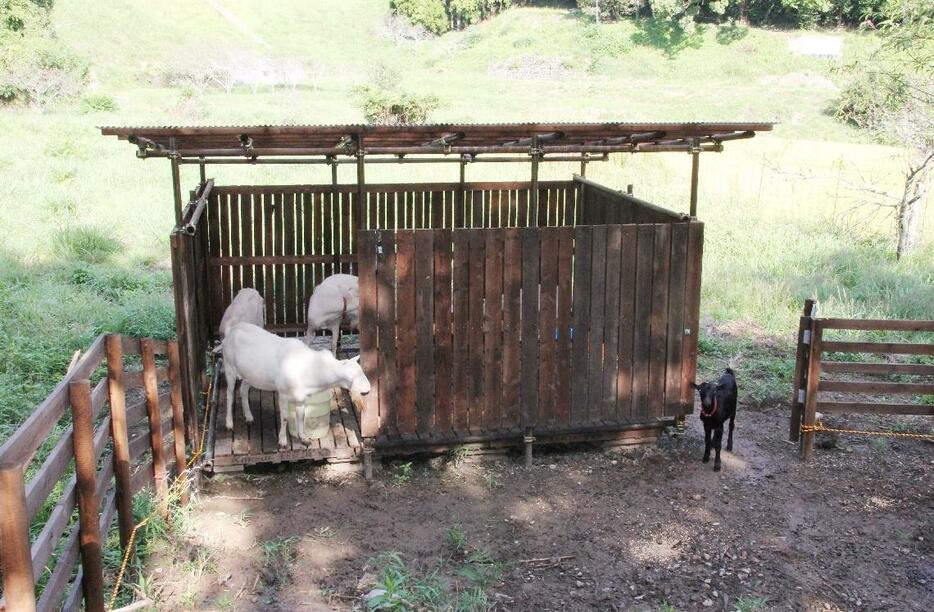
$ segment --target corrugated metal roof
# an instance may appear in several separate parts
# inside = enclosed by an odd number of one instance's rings
[[[771,122],[524,122],[512,123],[393,125],[331,124],[327,125],[167,126],[101,127],[102,134],[116,136],[138,145],[145,155],[193,157],[212,156],[353,155],[361,151],[367,154],[469,154],[507,152],[532,152],[537,143],[540,153],[677,150],[691,147],[698,143],[718,148],[723,141],[754,136],[755,132],[772,130]]]

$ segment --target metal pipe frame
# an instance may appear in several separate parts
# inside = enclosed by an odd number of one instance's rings
[[[240,159],[214,159],[210,158],[196,159],[180,159],[178,164],[185,165],[325,165],[329,164],[338,165],[357,165],[357,159],[337,159],[330,155],[333,159],[286,158]],[[531,159],[527,157],[477,157],[468,162],[463,162],[462,158],[411,158],[394,156],[388,157],[366,158],[366,164],[416,164],[439,163],[530,163]],[[595,161],[608,161],[609,157],[608,153],[595,156],[588,154],[577,156],[564,156],[542,157],[539,162],[576,162],[587,163]]]

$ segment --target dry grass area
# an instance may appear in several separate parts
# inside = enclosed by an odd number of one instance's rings
[[[741,404],[734,453],[724,453],[724,469],[720,474],[700,462],[703,434],[694,415],[683,438],[663,438],[656,447],[626,451],[585,448],[540,451],[531,472],[524,471],[518,458],[470,459],[457,454],[422,462],[385,464],[371,486],[358,475],[309,466],[208,480],[197,510],[163,552],[152,556],[144,574],[159,609],[320,610],[378,609],[501,610],[929,610],[934,593],[934,461],[930,442],[847,438],[806,466],[798,462],[795,446],[785,441],[787,421],[782,410],[745,409]],[[929,424],[917,416],[881,422],[875,417],[851,417],[846,425],[921,430]]]

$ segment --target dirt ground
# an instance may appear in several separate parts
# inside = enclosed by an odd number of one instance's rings
[[[725,453],[722,473],[701,462],[702,430],[695,414],[683,439],[663,437],[657,446],[626,451],[588,448],[537,452],[532,473],[524,471],[518,456],[415,463],[408,481],[398,464],[384,464],[374,485],[367,485],[361,476],[308,465],[208,480],[175,558],[153,558],[149,566],[162,608],[297,610],[366,609],[360,596],[373,587],[373,570],[368,561],[383,551],[397,551],[408,567],[427,572],[451,555],[448,532],[454,524],[463,532],[468,550],[484,550],[506,568],[486,592],[499,610],[933,610],[934,605],[934,444],[917,440],[848,438],[829,451],[819,449],[810,465],[798,462],[795,445],[788,443],[785,410],[751,411],[740,406],[734,453]],[[874,417],[855,417],[835,423],[867,427],[893,426]],[[291,552],[270,567],[270,547],[291,542]],[[923,431],[930,424],[917,417],[898,417],[905,428]]]

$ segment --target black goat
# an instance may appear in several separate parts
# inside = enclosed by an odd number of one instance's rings
[[[720,456],[724,422],[729,419],[729,433],[726,450],[732,453],[733,441],[733,435],[737,405],[738,389],[734,372],[727,367],[715,385],[708,382],[692,385],[699,393],[702,405],[700,416],[704,426],[705,436],[705,449],[703,459],[704,464],[709,461],[712,445],[716,451],[714,466],[714,471],[721,471],[721,460]]]

